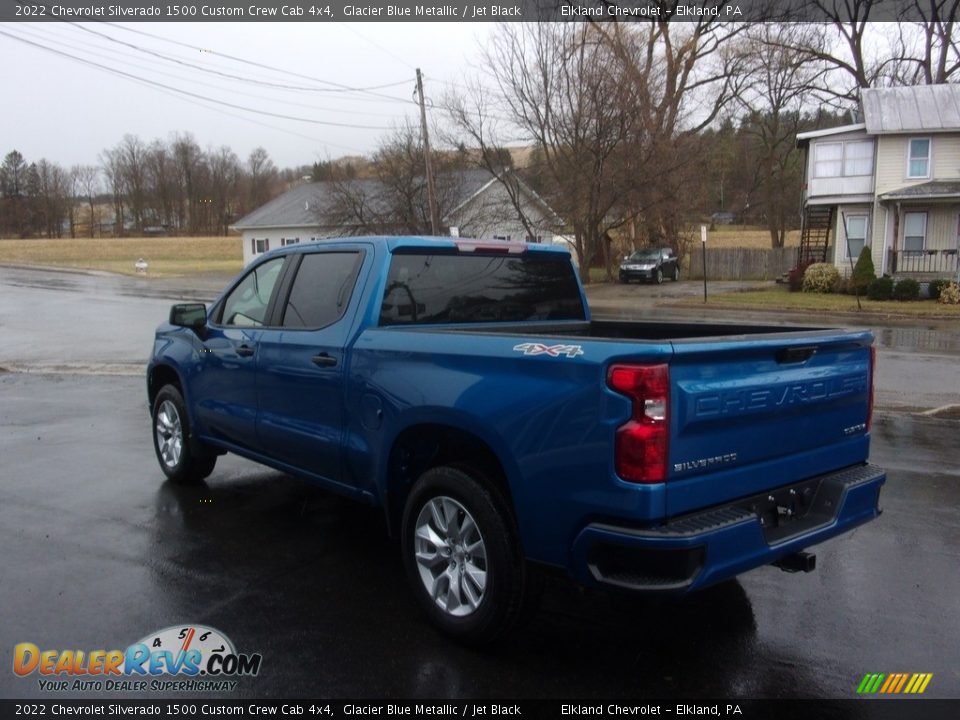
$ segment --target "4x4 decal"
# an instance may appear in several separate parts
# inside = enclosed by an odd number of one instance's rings
[[[557,357],[564,355],[569,358],[574,358],[584,353],[580,345],[563,345],[561,344],[549,346],[539,343],[528,343],[517,344],[513,349],[516,352],[521,352],[525,355],[547,355],[551,357]]]

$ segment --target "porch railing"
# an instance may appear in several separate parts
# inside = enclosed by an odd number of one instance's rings
[[[927,249],[925,250],[888,250],[888,264],[891,274],[928,274],[949,275],[956,274],[958,267],[958,249]]]

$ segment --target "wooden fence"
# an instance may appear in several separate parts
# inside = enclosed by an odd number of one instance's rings
[[[794,268],[796,264],[797,254],[797,247],[774,248],[711,248],[708,241],[707,254],[707,279],[712,280],[773,280]],[[681,264],[682,275],[688,279],[703,279],[702,244],[696,243]],[[828,257],[832,256],[828,249]]]

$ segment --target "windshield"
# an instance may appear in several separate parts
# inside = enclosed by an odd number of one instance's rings
[[[635,262],[640,261],[656,261],[659,257],[660,254],[658,250],[641,250],[635,252],[629,257],[629,261]]]

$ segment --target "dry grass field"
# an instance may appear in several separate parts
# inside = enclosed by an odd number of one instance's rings
[[[137,273],[133,264],[141,257],[148,262],[147,277],[171,277],[207,272],[238,272],[243,264],[241,239],[237,237],[197,237],[189,238],[29,239],[25,240],[0,240],[0,263],[11,264],[65,267],[106,271],[132,275]]]
[[[63,267],[105,271],[136,275],[134,264],[141,256],[149,263],[147,277],[169,277],[208,272],[237,273],[242,267],[242,250],[241,239],[237,237],[158,238],[54,239],[0,239],[0,263],[11,264]],[[725,247],[769,248],[770,244],[768,231],[754,226],[731,226],[719,226],[708,235],[708,242],[711,247]],[[796,246],[799,242],[799,231],[793,231],[788,235],[787,246]]]

